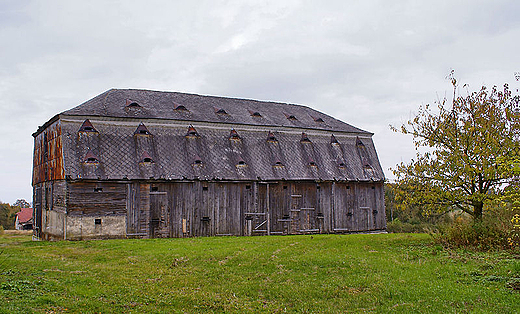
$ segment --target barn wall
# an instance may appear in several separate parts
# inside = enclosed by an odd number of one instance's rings
[[[118,238],[126,237],[126,220],[125,216],[87,215],[89,216],[66,216],[66,239],[71,240],[95,239]]]
[[[384,207],[384,195],[382,182],[370,183],[364,183],[334,183],[334,194],[333,217],[332,224],[334,232],[354,232],[361,231],[382,230],[386,228],[386,221]]]
[[[126,236],[126,224],[127,184],[114,182],[72,182],[67,185],[67,206],[68,210],[66,220],[66,239],[105,238],[122,237]]]
[[[35,213],[36,226],[42,226],[43,238],[75,239],[130,237],[173,237],[243,235],[275,235],[321,233],[343,233],[386,229],[384,206],[383,183],[343,182],[290,182],[286,181],[268,182],[208,182],[204,181],[184,182],[93,182],[73,182],[57,181],[44,183],[35,186],[35,209],[41,209],[41,223]]]

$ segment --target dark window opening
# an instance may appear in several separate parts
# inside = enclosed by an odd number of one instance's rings
[[[268,133],[268,138],[267,140],[271,142],[276,142],[277,140],[273,133],[270,130]]]
[[[297,121],[298,119],[293,115],[289,115],[287,118],[288,120]]]
[[[102,220],[100,218],[96,218],[95,221],[95,225],[101,225]]]
[[[199,136],[199,135],[196,130],[191,124],[188,128],[187,135],[188,136]]]
[[[135,107],[133,108],[141,107],[137,102],[133,102],[129,104],[128,103],[128,107]]]
[[[154,161],[150,158],[149,157],[145,157],[143,160],[143,162],[148,163],[150,163]]]
[[[350,186],[346,186],[346,189],[350,189]]]
[[[238,133],[235,129],[231,129],[230,134],[230,139],[234,139],[236,140],[240,139],[240,137]]]
[[[302,132],[302,136],[300,142],[303,143],[311,143],[311,142],[308,137],[306,133],[304,132]]]
[[[344,163],[340,163],[339,166],[340,167],[342,168],[346,166],[345,165]]]
[[[177,105],[179,106],[175,107],[175,111],[176,110],[188,111],[188,110],[185,106],[181,105]]]
[[[289,220],[290,218],[291,217],[287,214],[283,215],[282,219],[285,220]]]
[[[275,162],[275,166],[282,166],[282,163],[280,161],[276,161],[278,162]]]
[[[375,188],[375,186],[370,187],[374,190]]]
[[[250,116],[257,117],[262,117],[262,115],[258,112],[254,112],[250,114],[252,115]]]
[[[201,221],[204,222],[209,222],[210,220],[211,219],[207,216],[203,216],[205,217],[202,217]]]
[[[102,192],[103,190],[104,189],[100,187],[96,187],[95,189],[94,187],[94,192]]]
[[[227,112],[223,109],[219,109],[215,112],[218,114],[227,114]]]
[[[372,214],[373,213],[375,216],[378,212],[378,210],[373,210]]]
[[[151,189],[152,192],[157,192],[158,191],[158,187],[156,186],[152,186]]]
[[[86,162],[89,163],[96,163],[99,161],[94,157],[90,157],[88,158],[87,158]]]
[[[311,161],[309,162],[310,166],[316,166],[316,163],[313,161]]]
[[[322,123],[325,121],[321,118],[315,118],[315,120],[314,118],[315,122]]]
[[[321,187],[322,186],[318,185],[317,184],[316,189],[320,190],[318,189],[321,189]]]
[[[324,217],[324,214],[320,212],[321,213],[317,213],[317,217],[322,218]]]
[[[286,185],[284,185],[283,188],[285,190],[289,187]]]
[[[245,161],[241,160],[238,162],[238,165],[246,165]]]
[[[247,185],[244,187],[248,190],[251,189],[251,185]]]
[[[201,164],[202,164],[202,160],[198,159],[193,162],[198,165]]]
[[[203,191],[207,191],[208,190],[208,186],[203,186],[202,189]]]
[[[141,130],[140,129],[139,134],[148,135],[149,133],[149,132],[145,130]]]
[[[354,215],[350,212],[348,212],[347,215],[348,216],[350,217]]]
[[[95,129],[90,121],[91,120],[86,119],[81,126],[79,130],[79,132],[97,132],[97,130]]]

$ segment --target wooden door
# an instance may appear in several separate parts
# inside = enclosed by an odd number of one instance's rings
[[[167,192],[152,191],[150,194],[150,216],[149,235],[151,238],[162,237],[168,237],[170,234],[170,223],[168,205],[168,201]]]

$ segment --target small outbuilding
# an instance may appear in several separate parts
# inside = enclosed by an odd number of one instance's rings
[[[31,208],[20,208],[20,212],[16,213],[15,224],[15,229],[18,230],[32,230],[33,228],[33,209]]]
[[[372,139],[372,134],[305,106],[291,104],[180,93],[127,89],[111,89],[74,108],[56,115],[34,133],[33,197],[35,236],[42,239],[84,239],[97,238],[279,235],[292,234],[366,232],[386,229],[383,185],[384,177]]]

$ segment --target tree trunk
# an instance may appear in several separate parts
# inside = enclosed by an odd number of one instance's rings
[[[473,213],[473,217],[475,220],[476,221],[481,221],[483,216],[483,206],[484,206],[483,202],[474,202],[473,205],[474,208]]]

